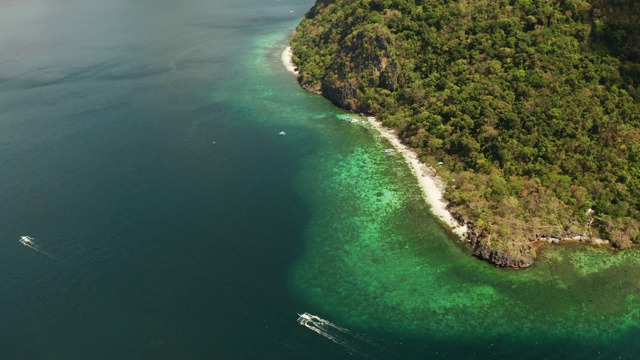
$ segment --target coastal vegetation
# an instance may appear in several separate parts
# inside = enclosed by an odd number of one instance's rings
[[[476,255],[501,266],[526,267],[532,264],[538,243],[552,239],[609,239],[616,247],[624,248],[640,242],[640,3],[630,0],[501,0],[456,1],[432,0],[317,0],[290,38],[300,82],[304,88],[324,95],[340,106],[353,111],[374,115],[386,125],[398,129],[399,136],[428,164],[443,163],[438,172],[447,185],[446,197],[453,213],[470,227],[469,237]]]

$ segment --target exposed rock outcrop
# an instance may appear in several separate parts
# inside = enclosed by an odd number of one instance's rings
[[[306,90],[317,94],[321,94],[338,106],[354,112],[370,113],[363,103],[363,94],[370,90],[379,87],[394,91],[398,86],[399,64],[392,56],[393,48],[393,35],[384,32],[380,26],[373,25],[366,29],[347,37],[345,44],[340,47],[334,63],[330,64],[324,77],[318,83],[310,84],[300,77],[300,84]],[[324,6],[322,2],[318,2],[314,8]]]
[[[616,246],[608,240],[594,237],[584,234],[579,234],[568,231],[563,232],[559,234],[548,234],[544,233],[531,235],[527,242],[523,243],[518,243],[517,247],[509,249],[509,251],[503,251],[492,248],[490,239],[484,238],[482,233],[475,228],[473,221],[455,212],[449,206],[449,210],[459,224],[466,225],[468,230],[465,234],[466,240],[471,244],[473,251],[473,255],[480,259],[485,260],[499,267],[505,267],[519,269],[523,269],[532,265],[535,260],[535,250],[543,246],[571,242],[578,242],[590,245]]]
[[[358,89],[348,84],[339,85],[337,84],[327,84],[321,88],[321,94],[330,100],[339,107],[356,112],[360,110],[359,107],[360,102],[356,100]]]
[[[507,267],[520,269],[529,267],[533,264],[534,258],[531,252],[532,246],[522,246],[520,257],[516,257],[508,253],[491,249],[489,245],[484,244],[480,244],[476,246],[473,254],[480,259],[486,260],[499,267]]]

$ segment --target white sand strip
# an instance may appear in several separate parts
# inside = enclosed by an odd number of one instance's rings
[[[298,71],[296,69],[295,65],[293,64],[292,57],[293,56],[291,47],[287,46],[285,50],[283,52],[281,56],[282,62],[287,70],[293,74],[297,76],[299,75]]]
[[[393,130],[384,127],[380,121],[373,117],[368,117],[369,122],[380,132],[380,136],[388,140],[398,152],[402,154],[405,159],[410,165],[413,173],[417,178],[425,196],[426,201],[431,205],[431,211],[439,218],[451,227],[455,233],[462,237],[467,230],[466,225],[460,226],[447,209],[447,204],[443,199],[443,195],[445,186],[441,179],[437,177],[436,172],[433,168],[428,167],[420,161],[416,153],[410,148],[400,142],[400,140]]]

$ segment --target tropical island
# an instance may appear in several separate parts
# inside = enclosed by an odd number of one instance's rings
[[[406,0],[317,0],[290,38],[292,57],[302,86],[351,111],[374,116],[386,126],[395,129],[401,140],[415,151],[422,162],[435,168],[446,186],[445,195],[449,210],[464,226],[475,255],[502,267],[525,268],[532,264],[540,245],[568,240],[610,244],[622,250],[640,242],[640,4],[630,0],[551,0],[538,2],[527,0],[480,1]]]

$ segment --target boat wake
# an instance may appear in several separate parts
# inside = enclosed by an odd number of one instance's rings
[[[28,236],[21,236],[20,240],[20,243],[38,252],[55,260],[60,261],[59,259],[47,252],[42,249],[36,245],[34,239]]]
[[[372,358],[369,354],[370,350],[374,350],[378,353],[382,352],[384,348],[368,337],[364,335],[339,326],[317,316],[307,313],[299,314],[298,322],[302,325],[343,347],[350,353],[357,356],[367,358]]]

